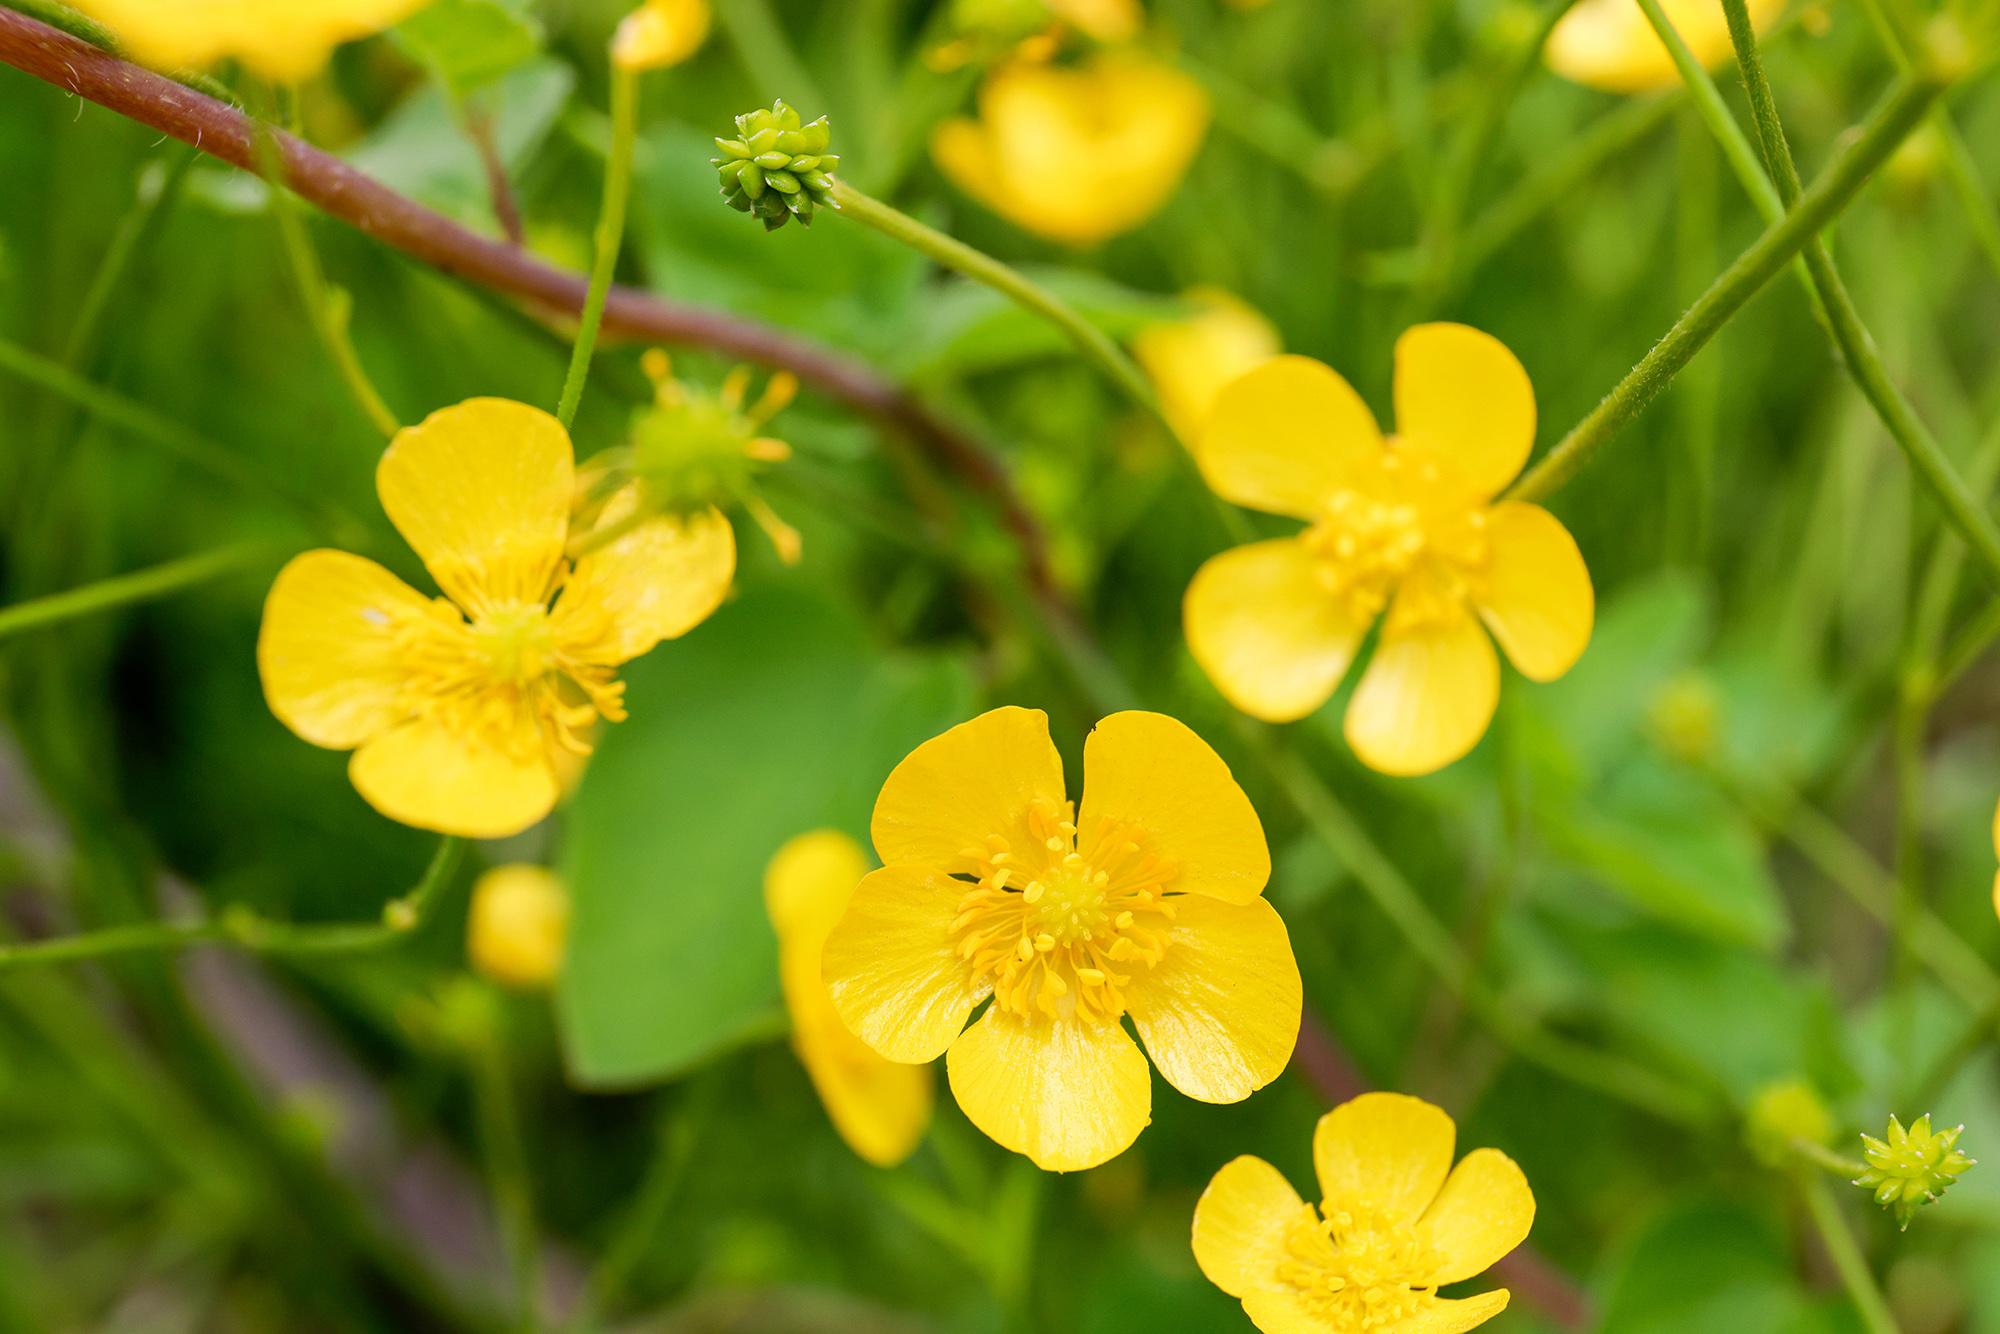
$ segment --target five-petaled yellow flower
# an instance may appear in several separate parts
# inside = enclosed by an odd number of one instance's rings
[[[1127,1149],[1150,1119],[1148,1061],[1120,1024],[1128,1015],[1161,1074],[1187,1096],[1218,1104],[1238,1101],[1273,1080],[1290,1059],[1300,1024],[1302,985],[1283,922],[1262,895],[1271,864],[1259,817],[1219,756],[1186,726],[1160,714],[1127,711],[1104,718],[1085,741],[1082,808],[1066,799],[1062,764],[1040,711],[1009,707],[991,711],[919,746],[890,774],[873,812],[872,837],[885,866],[864,878],[826,945],[823,973],[841,1017],[860,1038],[892,1060],[921,1064],[946,1053],[950,1088],[969,1119],[996,1142],[1055,1172],[1094,1167]],[[984,1016],[967,1028],[968,1015],[990,997]]]
[[[850,836],[831,829],[797,835],[778,850],[765,873],[766,904],[779,941],[781,985],[792,1024],[792,1043],[837,1131],[854,1152],[876,1166],[892,1167],[913,1153],[931,1119],[934,1102],[934,1079],[929,1068],[890,1061],[856,1038],[840,1020],[822,977],[822,954],[827,937],[869,868],[864,851]]]
[[[938,166],[959,188],[1016,225],[1067,245],[1088,246],[1135,228],[1152,216],[1175,191],[1204,139],[1209,117],[1208,98],[1199,85],[1181,72],[1131,50],[1100,52],[1075,67],[1016,61],[995,70],[980,87],[978,119],[958,118],[939,125],[931,145]]]
[[[524,990],[541,990],[553,985],[559,976],[566,951],[570,917],[570,901],[566,886],[552,871],[539,865],[519,863],[492,867],[475,881],[468,915],[466,948],[469,960],[478,971],[502,985]]]
[[[1681,79],[1668,51],[1635,0],[1581,0],[1564,15],[1550,35],[1543,54],[1553,72],[1576,83],[1614,93],[1639,93],[1677,86]],[[1733,48],[1720,0],[1661,0],[1661,9],[1699,63],[1712,68],[1730,57]],[[1783,11],[1785,0],[1746,0],[1753,25],[1762,30]]]
[[[1168,422],[1184,442],[1197,439],[1223,389],[1244,374],[1282,353],[1279,331],[1262,314],[1229,293],[1215,288],[1199,288],[1187,294],[1193,310],[1186,316],[1149,325],[1136,334],[1132,344],[1134,356],[1155,386]]]
[[[1368,1093],[1322,1116],[1312,1146],[1322,1199],[1317,1209],[1304,1202],[1279,1171],[1258,1157],[1239,1156],[1216,1173],[1194,1211],[1192,1243],[1197,1262],[1210,1281],[1241,1301],[1252,1322],[1267,1334],[1452,1334],[1481,1325],[1506,1307],[1509,1295],[1504,1288],[1457,1300],[1438,1297],[1437,1289],[1475,1277],[1519,1245],[1530,1232],[1536,1207],[1521,1168],[1497,1149],[1478,1149],[1452,1167],[1456,1129],[1449,1115],[1426,1101],[1394,1093]]]
[[[1493,501],[1527,461],[1536,427],[1532,386],[1516,358],[1494,338],[1463,325],[1433,324],[1412,328],[1397,342],[1394,392],[1398,434],[1385,441],[1370,411],[1344,379],[1317,361],[1286,355],[1248,374],[1225,389],[1195,450],[1202,472],[1215,492],[1235,503],[1304,520],[1310,525],[1300,536],[1239,546],[1206,562],[1187,590],[1184,611],[1189,648],[1218,688],[1237,708],[1267,721],[1293,721],[1322,706],[1342,680],[1370,627],[1380,618],[1380,639],[1348,708],[1345,732],[1357,756],[1381,772],[1404,775],[1431,772],[1461,757],[1480,740],[1498,703],[1499,665],[1488,630],[1524,676],[1546,682],[1567,672],[1588,643],[1595,609],[1591,580],[1573,538],[1551,514],[1534,504]]]
[[[205,67],[232,58],[262,77],[288,83],[306,79],[324,67],[336,45],[373,34],[424,7],[430,0],[72,0],[73,6],[110,29],[135,60],[167,70]]]
[[[599,718],[616,723],[625,716],[616,667],[693,628],[721,604],[734,572],[734,539],[728,521],[712,509],[683,518],[653,517],[572,562],[566,553],[575,483],[571,440],[552,415],[501,399],[475,399],[443,410],[398,434],[378,463],[376,482],[383,507],[446,596],[428,599],[370,559],[331,549],[296,556],[280,573],[266,601],[257,657],[267,701],[280,720],[313,745],[355,751],[348,770],[356,788],[378,811],[405,824],[472,837],[502,837],[524,830],[551,811],[573,757],[588,752],[587,733]],[[638,502],[630,491],[609,503],[600,522],[608,531]]]

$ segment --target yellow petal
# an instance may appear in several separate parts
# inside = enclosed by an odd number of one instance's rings
[[[1061,760],[1049,736],[1045,712],[1006,706],[990,711],[921,744],[890,772],[874,809],[870,832],[878,855],[886,863],[910,863],[958,873],[973,872],[990,836],[1005,838],[1017,862],[1025,867],[1041,864],[1048,854],[1028,819],[1035,803],[1061,808],[1066,800]]]
[[[1381,433],[1367,406],[1340,375],[1311,358],[1287,355],[1275,358],[1231,382],[1218,396],[1206,427],[1193,449],[1207,485],[1226,500],[1251,508],[1306,519],[1313,518],[1356,469],[1374,462],[1382,447]]]
[[[1090,733],[1085,743],[1085,779],[1077,848],[1087,856],[1104,838],[1121,839],[1125,830],[1138,831],[1144,852],[1167,858],[1172,864],[1171,890],[1216,897],[1232,903],[1246,903],[1260,896],[1271,872],[1269,851],[1258,815],[1220,756],[1188,726],[1166,715],[1136,710],[1107,715]]]
[[[706,619],[726,598],[735,572],[735,542],[730,522],[713,507],[684,518],[658,516],[578,561],[555,606],[553,628],[559,642],[583,660],[603,665],[615,665],[646,653],[663,640],[677,638]],[[615,496],[601,522],[614,522],[638,500],[634,490],[629,501]]]
[[[1261,1334],[1329,1334],[1331,1327],[1324,1318],[1307,1306],[1295,1292],[1286,1288],[1250,1292],[1241,1298],[1244,1311]],[[1402,1334],[1399,1326],[1392,1334]]]
[[[1423,1219],[1441,1262],[1436,1281],[1443,1286],[1479,1275],[1527,1239],[1535,1214],[1535,1201],[1523,1172],[1511,1158],[1495,1149],[1483,1148],[1470,1153],[1454,1168]]]
[[[787,1001],[793,1022],[793,1044],[837,1132],[858,1156],[876,1166],[891,1167],[907,1159],[919,1144],[933,1114],[935,1077],[931,1067],[890,1061],[864,1044],[843,1025],[818,979],[817,960],[783,968]],[[808,981],[817,989],[817,1000],[803,989]]]
[[[1202,1272],[1213,1284],[1234,1297],[1279,1285],[1278,1266],[1287,1258],[1286,1235],[1306,1206],[1284,1176],[1270,1164],[1253,1156],[1238,1156],[1215,1174],[1197,1203],[1192,1226],[1192,1250]]]
[[[1417,1315],[1395,1327],[1395,1334],[1460,1334],[1486,1322],[1503,1311],[1509,1303],[1509,1292],[1503,1288],[1463,1299],[1437,1299]]]
[[[1133,355],[1152,382],[1175,434],[1190,445],[1200,437],[1223,390],[1233,381],[1282,353],[1279,331],[1257,311],[1225,291],[1206,287],[1187,294],[1196,311],[1184,318],[1156,323],[1143,328],[1132,340]]]
[[[281,4],[265,0],[77,0],[74,6],[112,30],[135,60],[168,71],[202,67],[235,57],[260,77],[282,82],[298,82],[320,71],[336,45],[377,32],[423,7],[429,0],[287,0]]]
[[[766,867],[764,882],[767,911],[781,941],[798,941],[816,955],[851,899],[855,888],[870,869],[864,849],[852,838],[839,830],[825,829],[798,835],[782,845]]]
[[[472,838],[500,838],[519,833],[546,817],[559,795],[558,782],[533,721],[524,714],[502,744],[476,733],[454,731],[432,718],[413,721],[372,737],[355,752],[349,764],[350,779],[362,796],[383,815],[412,826]]]
[[[1193,894],[1172,898],[1175,914],[1166,954],[1159,964],[1135,977],[1127,993],[1129,1013],[1153,1063],[1172,1086],[1191,1098],[1212,1103],[1239,1102],[1281,1074],[1293,1053],[1301,1022],[1302,982],[1284,924],[1275,909],[1261,897],[1239,906]]]
[[[418,425],[400,431],[377,465],[377,486],[384,509],[444,592],[475,618],[492,608],[546,602],[551,580],[562,557],[573,490],[573,454],[567,431],[547,412],[509,400],[481,398],[440,410]]]
[[[294,558],[280,571],[265,602],[257,649],[258,668],[271,712],[303,739],[326,748],[349,749],[403,720],[406,711],[398,705],[409,678],[398,644],[398,628],[430,613],[430,602],[373,561],[339,551],[316,549]]]
[[[844,1024],[872,1048],[891,1060],[920,1064],[938,1058],[957,1035],[986,988],[975,984],[953,947],[950,930],[965,884],[927,867],[888,866],[864,877],[827,939],[822,958],[823,979]]]
[[[1608,92],[1635,93],[1675,87],[1680,81],[1678,70],[1639,6],[1631,0],[1580,0],[1556,26],[1543,52],[1548,66],[1561,77]],[[1664,13],[1700,63],[1711,68],[1730,57],[1733,48],[1721,6],[1708,0],[1661,0]],[[1783,9],[1785,0],[1748,0],[1747,7],[1755,27],[1762,32]]]
[[[1571,534],[1553,515],[1533,504],[1507,503],[1489,511],[1487,531],[1493,556],[1477,603],[1483,620],[1517,669],[1534,681],[1551,681],[1565,674],[1581,656],[1590,638],[1594,617],[1594,592],[1587,567]]]
[[[508,864],[489,869],[475,882],[468,915],[466,952],[476,969],[504,985],[524,989],[546,988],[557,979],[565,954],[570,917],[570,898],[564,885],[548,868],[530,864]]]
[[[1370,1092],[1344,1103],[1319,1119],[1314,1136],[1314,1162],[1327,1213],[1353,1206],[1376,1211],[1389,1222],[1414,1223],[1434,1200],[1451,1166],[1455,1140],[1455,1124],[1441,1109],[1421,1099],[1395,1093]]]
[[[1213,557],[1197,571],[1184,597],[1184,626],[1191,653],[1220,692],[1235,708],[1267,722],[1288,722],[1307,716],[1327,701],[1347,671],[1366,627],[1354,625],[1319,577],[1314,559],[1298,539],[1278,539],[1235,548]]]
[[[970,1121],[1002,1147],[1024,1154],[1044,1170],[1062,1172],[1096,1167],[1126,1150],[1150,1120],[1150,1078],[1145,1057],[1121,1027],[1069,1021],[1029,1020],[1002,1011],[996,1004],[952,1044],[947,1057],[948,1080],[957,1102]]]
[[[1410,631],[1395,631],[1393,609],[1390,623],[1350,702],[1344,732],[1359,759],[1381,773],[1408,776],[1432,772],[1466,755],[1482,737],[1497,705],[1499,682],[1498,658],[1488,637],[1471,616],[1455,616],[1442,623]]]
[[[1536,426],[1536,410],[1532,386],[1518,359],[1496,338],[1462,324],[1436,323],[1413,327],[1402,335],[1396,346],[1394,395],[1398,441],[1451,463],[1464,484],[1481,500],[1499,493],[1520,471],[1532,449]]]
[[[623,68],[645,71],[666,68],[685,61],[699,49],[707,37],[711,24],[709,0],[646,0],[643,5],[626,16],[617,28],[612,45],[612,59]]]

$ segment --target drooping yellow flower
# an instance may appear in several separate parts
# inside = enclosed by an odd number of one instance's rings
[[[651,518],[573,562],[566,556],[575,470],[570,437],[551,415],[524,404],[474,398],[399,432],[377,465],[377,489],[386,512],[446,596],[428,599],[372,560],[332,549],[303,553],[283,568],[266,600],[257,657],[267,701],[280,720],[313,745],[354,751],[348,771],[357,790],[380,812],[405,824],[474,838],[511,836],[546,816],[558,797],[564,755],[587,752],[586,732],[600,718],[615,723],[625,716],[616,667],[693,628],[720,604],[734,575],[734,535],[719,512]],[[604,508],[607,530],[638,502],[629,490]]]
[[[792,1043],[837,1131],[855,1153],[876,1166],[892,1167],[913,1153],[929,1123],[934,1106],[934,1081],[929,1068],[889,1061],[855,1037],[841,1021],[822,978],[822,953],[828,936],[869,867],[863,849],[851,838],[835,830],[821,830],[797,836],[781,847],[765,871],[766,906],[779,939],[781,984],[792,1025]]]
[[[1193,1099],[1237,1102],[1275,1078],[1291,1056],[1300,1024],[1302,985],[1283,922],[1261,895],[1271,866],[1258,816],[1218,755],[1186,726],[1160,714],[1124,711],[1101,720],[1085,743],[1082,809],[1066,799],[1062,765],[1042,712],[1010,707],[989,712],[919,746],[890,774],[875,808],[871,835],[885,866],[864,878],[826,945],[823,972],[841,1018],[862,1040],[892,1060],[923,1064],[946,1054],[950,1088],[969,1119],[993,1140],[1053,1172],[1092,1168],[1127,1149],[1150,1119],[1148,1062],[1120,1024],[1127,1015],[1166,1080]],[[966,1019],[988,997],[992,1002],[969,1028]]]
[[[1557,24],[1543,52],[1550,68],[1563,78],[1612,93],[1638,93],[1673,87],[1681,80],[1670,55],[1635,0],[1580,0]],[[1715,67],[1731,56],[1733,49],[1722,7],[1716,0],[1660,0],[1663,11],[1696,58],[1706,67]],[[1761,32],[1784,8],[1785,0],[1746,0],[1753,24]]]
[[[1014,61],[990,73],[979,91],[979,117],[948,120],[933,133],[932,152],[941,170],[961,189],[1016,225],[1068,245],[1088,246],[1137,227],[1156,212],[1178,187],[1206,132],[1210,107],[1205,92],[1189,77],[1134,50],[1100,52],[1074,67]]]
[[[73,6],[110,29],[134,60],[168,71],[206,67],[233,58],[260,76],[282,82],[298,82],[323,69],[336,45],[376,33],[424,7],[430,0],[73,0]]]
[[[1292,721],[1318,709],[1337,688],[1369,628],[1381,617],[1380,639],[1348,709],[1345,732],[1357,756],[1382,773],[1429,773],[1465,755],[1483,735],[1497,704],[1500,668],[1488,631],[1522,673],[1537,682],[1557,679],[1580,657],[1593,628],[1594,596],[1587,569],[1569,532],[1544,509],[1528,503],[1492,503],[1527,460],[1536,427],[1532,386],[1516,358],[1494,338],[1463,325],[1433,324],[1412,328],[1397,343],[1394,392],[1398,435],[1385,441],[1363,400],[1339,375],[1310,358],[1281,356],[1226,388],[1195,451],[1203,474],[1216,493],[1235,503],[1304,520],[1311,526],[1297,537],[1254,543],[1215,556],[1200,569],[1187,592],[1183,611],[1190,650],[1235,707],[1266,721]]]
[[[1133,340],[1133,353],[1155,387],[1170,423],[1184,442],[1197,439],[1223,389],[1235,379],[1279,355],[1283,348],[1277,329],[1256,310],[1221,289],[1201,288],[1187,294],[1195,311],[1184,318],[1156,323],[1143,329]]]
[[[702,46],[711,28],[710,0],[649,0],[622,19],[612,42],[612,60],[623,68],[641,71],[663,69],[686,61]]]
[[[495,867],[482,874],[474,885],[467,925],[467,954],[476,969],[501,984],[526,990],[544,989],[553,984],[560,972],[566,949],[571,906],[566,888],[552,871],[534,864],[510,864]]]
[[[1520,1244],[1530,1232],[1536,1207],[1521,1168],[1497,1149],[1478,1149],[1453,1166],[1456,1129],[1449,1115],[1423,1100],[1394,1093],[1368,1093],[1322,1116],[1314,1133],[1314,1161],[1322,1198],[1317,1209],[1303,1201],[1277,1168],[1254,1156],[1237,1157],[1215,1174],[1195,1210],[1191,1243],[1197,1262],[1210,1281],[1240,1300],[1253,1323],[1267,1334],[1456,1334],[1486,1322],[1505,1308],[1510,1296],[1503,1288],[1462,1299],[1440,1298],[1436,1289],[1476,1277]]]

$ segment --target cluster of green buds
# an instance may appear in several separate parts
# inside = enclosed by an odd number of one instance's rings
[[[732,208],[761,218],[767,230],[775,230],[794,218],[809,226],[817,206],[838,207],[831,199],[839,157],[829,152],[832,131],[827,116],[803,124],[798,112],[780,99],[771,107],[736,117],[737,137],[714,140],[722,156],[710,160],[718,170],[723,198]]]
[[[651,514],[691,515],[712,508],[740,507],[760,526],[785,564],[796,563],[802,551],[798,532],[778,517],[757,491],[757,476],[764,468],[791,458],[789,445],[764,433],[765,424],[795,398],[798,380],[789,373],[774,374],[754,402],[748,401],[753,372],[747,367],[735,367],[714,391],[679,381],[665,352],[655,348],[646,353],[641,363],[654,384],[654,402],[635,414],[627,442],[595,456],[579,473],[578,523],[594,529],[607,506],[628,486],[637,487],[639,503],[623,522],[632,522]]]
[[[1939,1198],[1954,1181],[1977,1162],[1956,1148],[1963,1126],[1933,1132],[1928,1113],[1905,1128],[1895,1116],[1890,1117],[1885,1138],[1862,1135],[1866,1170],[1852,1183],[1872,1191],[1877,1204],[1894,1211],[1900,1227],[1907,1229],[1917,1209]]]

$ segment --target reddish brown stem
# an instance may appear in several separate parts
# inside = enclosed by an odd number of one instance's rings
[[[610,292],[602,329],[606,336],[703,347],[796,374],[802,382],[880,424],[905,435],[968,484],[989,495],[1019,547],[1037,600],[1051,610],[1065,605],[1049,565],[1042,526],[1017,493],[1006,467],[986,447],[945,423],[904,389],[858,361],[764,324],[618,287]],[[471,231],[377,182],[340,159],[276,130],[288,186],[320,210],[442,272],[516,297],[548,311],[580,314],[588,285],[583,275],[555,267],[518,248]],[[259,169],[251,121],[241,110],[122,59],[21,13],[0,7],[0,61],[247,171]]]

